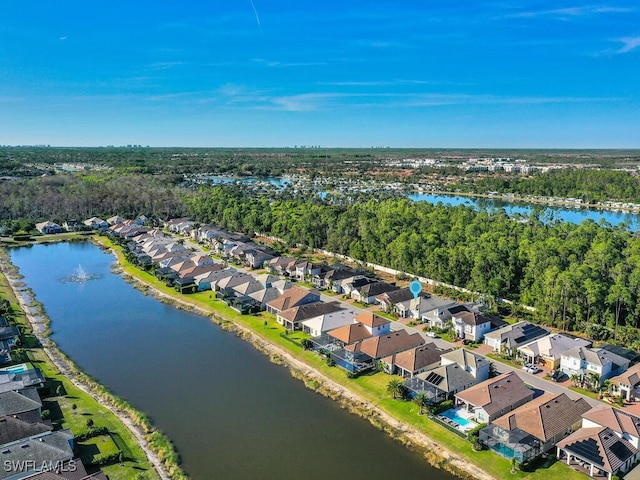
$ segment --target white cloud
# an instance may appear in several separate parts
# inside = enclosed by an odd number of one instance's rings
[[[534,11],[528,11],[510,14],[506,17],[536,18],[534,17],[553,17],[561,19],[573,18],[599,14],[614,13],[626,13],[634,11],[634,8],[624,7],[615,7],[604,5],[591,5],[587,6],[583,6],[562,8]]]
[[[633,37],[628,37],[620,38],[618,41],[623,43],[623,46],[616,53],[626,53],[636,49],[636,48],[640,47],[640,35]]]

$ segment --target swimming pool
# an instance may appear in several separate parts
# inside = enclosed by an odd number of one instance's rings
[[[26,364],[21,364],[13,366],[9,367],[3,368],[0,370],[5,371],[11,373],[22,373],[28,371],[28,368]]]
[[[450,409],[446,411],[439,414],[451,420],[456,423],[462,427],[470,426],[472,422],[458,415],[458,409]]]

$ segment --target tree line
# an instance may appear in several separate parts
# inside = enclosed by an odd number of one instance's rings
[[[569,331],[583,331],[596,340],[611,340],[640,349],[640,336],[637,329],[640,318],[640,239],[623,227],[612,227],[586,221],[579,225],[561,222],[545,222],[533,213],[530,217],[511,218],[503,211],[476,211],[465,206],[449,207],[402,199],[369,200],[337,205],[327,203],[319,199],[281,199],[253,198],[247,191],[226,187],[204,188],[186,199],[190,215],[200,222],[217,224],[232,231],[259,232],[281,238],[292,245],[300,243],[313,248],[319,248],[485,293],[495,297],[507,298],[535,307],[538,321]]]
[[[471,182],[462,182],[454,187],[459,190],[468,192],[485,193],[489,191],[496,191],[500,193],[511,193],[522,195],[568,198],[578,198],[587,203],[614,201],[640,203],[640,177],[633,173],[626,171],[615,170],[577,169],[565,169],[563,170],[554,170],[526,177],[514,175],[505,175],[483,176]]]

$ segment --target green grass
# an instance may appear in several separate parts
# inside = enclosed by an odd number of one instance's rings
[[[563,462],[555,462],[534,472],[521,472],[510,474],[510,462],[490,451],[473,452],[470,443],[424,416],[418,416],[418,406],[408,401],[393,400],[386,390],[387,384],[392,377],[384,373],[378,373],[363,375],[353,379],[347,378],[346,372],[338,367],[329,367],[321,356],[305,350],[282,336],[284,328],[277,324],[274,315],[264,312],[257,315],[241,315],[214,298],[209,291],[186,295],[180,295],[171,288],[167,287],[153,276],[136,268],[125,260],[118,246],[115,250],[123,268],[126,272],[143,280],[164,293],[176,299],[187,302],[251,330],[262,339],[285,350],[295,358],[302,361],[337,383],[344,386],[398,420],[414,427],[449,450],[463,457],[498,479],[509,478],[531,480],[541,480],[549,478],[563,478],[563,480],[584,480],[583,475],[569,468]],[[300,332],[289,334],[289,338],[305,338]]]
[[[76,443],[79,456],[85,464],[90,463],[97,455],[111,455],[120,453],[120,450],[110,435],[101,435]]]
[[[125,461],[123,466],[118,465],[114,476],[107,472],[107,466],[103,470],[108,474],[110,479],[119,480],[137,479],[140,473],[146,473],[148,479],[158,479],[157,475],[148,462],[146,456],[129,430],[116,416],[89,395],[75,386],[68,378],[60,373],[41,349],[32,349],[29,354],[35,366],[41,369],[47,380],[45,387],[49,387],[52,396],[44,398],[43,408],[51,410],[51,419],[55,428],[70,428],[75,435],[87,431],[87,420],[92,419],[95,427],[105,427],[122,442],[124,448],[120,448],[130,460]],[[58,385],[62,385],[65,395],[59,396],[55,395]]]

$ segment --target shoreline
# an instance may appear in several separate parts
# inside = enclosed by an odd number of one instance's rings
[[[59,349],[57,345],[49,336],[49,321],[45,314],[33,314],[27,300],[28,295],[31,300],[35,300],[35,296],[31,290],[18,285],[20,279],[15,276],[17,272],[11,270],[16,267],[9,260],[0,258],[0,270],[5,277],[32,329],[33,334],[39,341],[45,354],[56,368],[75,386],[90,396],[98,403],[111,412],[131,433],[144,453],[149,463],[161,480],[171,480],[172,478],[159,458],[149,445],[142,427],[136,424],[132,417],[125,411],[121,410],[105,401],[105,398],[96,392],[94,387],[80,376],[86,375],[66,354]],[[115,397],[110,391],[108,395]]]
[[[375,404],[323,374],[310,365],[292,356],[289,352],[259,336],[255,331],[217,313],[208,310],[179,297],[170,295],[159,290],[155,286],[124,270],[119,257],[115,249],[101,242],[99,238],[94,237],[95,242],[103,249],[112,252],[120,269],[120,275],[133,281],[135,286],[141,286],[145,294],[150,294],[160,301],[166,300],[174,306],[205,316],[225,330],[234,332],[240,338],[250,343],[259,351],[269,357],[270,361],[288,369],[293,377],[302,381],[306,387],[337,402],[339,406],[368,420],[374,425],[419,454],[433,467],[446,471],[462,479],[498,480],[463,457],[441,445],[437,440],[421,432],[414,427],[395,418],[388,413],[378,408]]]
[[[608,212],[626,214],[640,214],[640,206],[625,208],[622,207],[597,203],[577,203],[564,199],[557,200],[530,198],[516,195],[510,196],[503,194],[498,194],[494,195],[471,192],[460,192],[429,190],[416,190],[409,193],[417,195],[439,195],[456,196],[472,198],[482,198],[490,200],[497,200],[512,204],[534,204],[549,207],[565,207],[569,209],[578,211],[582,210]],[[628,202],[618,202],[622,204]]]

